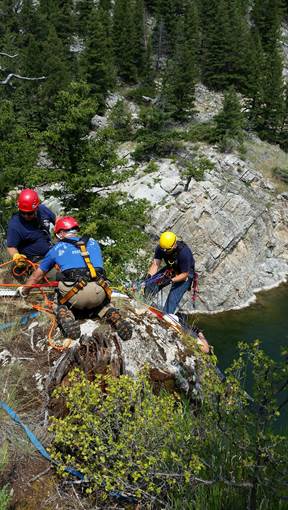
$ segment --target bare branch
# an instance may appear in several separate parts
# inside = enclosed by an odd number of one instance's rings
[[[18,55],[19,54],[11,55],[4,52],[0,52],[0,56],[4,56],[12,59],[17,57]]]
[[[13,78],[20,79],[18,80],[35,81],[44,80],[48,77],[43,76],[41,77],[27,77],[12,73],[10,73],[4,80],[0,81],[0,85],[5,85]]]

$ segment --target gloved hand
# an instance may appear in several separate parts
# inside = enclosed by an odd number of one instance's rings
[[[16,289],[16,296],[19,296],[25,299],[29,296],[28,295],[27,288],[26,288],[22,286],[21,286]]]
[[[23,265],[26,264],[27,258],[25,255],[19,253],[15,253],[13,256],[13,262],[15,262],[18,266],[19,262],[20,264],[23,263]]]

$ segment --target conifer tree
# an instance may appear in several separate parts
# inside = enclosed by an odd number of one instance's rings
[[[204,0],[204,4],[202,14],[202,31],[204,31],[203,43],[202,68],[202,75],[204,83],[209,87],[221,90],[229,85],[230,81],[229,69],[227,59],[229,53],[231,41],[230,38],[231,34],[230,29],[228,8],[226,0]],[[205,6],[207,6],[207,17],[205,17]]]
[[[281,7],[282,1],[280,0],[255,0],[252,12],[252,19],[255,26],[258,31],[260,36],[263,48],[265,52],[272,51],[279,40],[280,33],[280,29],[282,18],[283,12]]]
[[[91,11],[87,26],[87,37],[85,40],[85,50],[82,57],[82,67],[84,71],[83,75],[91,87],[91,91],[96,97],[101,110],[105,104],[105,97],[109,88],[113,86],[115,79],[115,74],[114,70],[112,48],[111,44],[109,23],[110,23],[109,13],[101,8],[95,8]]]
[[[215,116],[216,128],[215,132],[217,141],[220,142],[220,146],[223,151],[227,149],[236,142],[242,142],[243,138],[244,117],[241,110],[241,106],[237,95],[234,88],[231,87],[224,95],[224,101],[222,110]]]
[[[112,3],[111,0],[99,0],[99,8],[101,8],[106,11],[109,12],[110,12],[112,7]]]
[[[248,108],[249,110],[248,117],[252,127],[256,129],[262,126],[262,115],[264,99],[265,73],[266,72],[265,57],[260,36],[258,30],[254,28],[250,34],[250,65],[249,72],[247,75],[246,86],[247,90],[246,94],[248,97]]]
[[[134,39],[134,30],[132,14],[132,5],[131,0],[115,0],[113,18],[113,46],[116,66],[118,71],[118,75],[125,81],[132,82],[136,80],[137,71],[134,59],[134,49],[132,43]]]
[[[268,53],[266,57],[266,69],[264,85],[264,103],[262,113],[262,120],[264,131],[264,135],[274,142],[278,141],[279,133],[283,125],[285,113],[284,88],[283,77],[283,66],[279,48],[275,47],[273,51]]]
[[[199,69],[200,39],[200,22],[198,9],[197,4],[195,0],[188,0],[184,8],[184,29],[185,31],[187,44],[190,49],[192,58],[193,58],[195,67],[195,71]]]
[[[19,31],[19,27],[17,14],[19,9],[19,2],[16,0],[0,0],[0,39],[1,45],[3,39],[9,34],[13,35],[14,38],[18,35]]]
[[[143,72],[143,77],[142,81],[143,85],[148,87],[151,91],[149,93],[153,92],[154,87],[155,73],[155,68],[153,60],[153,55],[152,38],[150,35],[148,38],[146,52],[145,51],[145,56]]]
[[[172,117],[176,120],[186,118],[192,111],[195,97],[195,92],[196,70],[195,65],[194,52],[190,45],[190,41],[187,40],[184,28],[184,20],[180,18],[177,25],[177,36],[174,54],[172,59],[168,63],[165,75],[163,80],[163,84],[161,96],[161,102],[163,110],[170,112]]]
[[[43,73],[48,78],[40,85],[40,100],[42,107],[42,112],[46,115],[50,106],[53,105],[54,99],[58,92],[66,87],[70,80],[70,74],[68,66],[66,49],[63,45],[61,40],[57,35],[55,27],[51,24],[47,39],[43,46],[42,58],[43,60],[43,65],[42,69]],[[45,116],[42,115],[43,121],[46,121]]]
[[[86,34],[87,20],[89,19],[91,12],[93,9],[95,5],[94,0],[78,0],[77,3],[76,11],[77,11],[75,23],[80,36],[82,36]]]
[[[144,4],[143,0],[136,0],[135,2],[133,14],[134,36],[133,47],[134,45],[134,61],[137,71],[139,77],[143,76],[145,57],[146,48],[145,45],[144,20]]]

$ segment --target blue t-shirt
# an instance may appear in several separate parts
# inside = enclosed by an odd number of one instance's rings
[[[190,276],[194,276],[195,264],[194,258],[190,248],[182,241],[177,241],[177,245],[176,249],[169,253],[157,246],[155,251],[154,258],[158,260],[164,260],[168,267],[173,268],[177,274],[188,272]]]
[[[40,264],[40,269],[45,272],[48,272],[56,263],[62,272],[69,269],[87,268],[80,250],[77,246],[61,241],[51,248]],[[92,265],[96,268],[103,268],[103,261],[100,247],[97,241],[91,238],[86,242],[86,247],[89,254]],[[72,240],[79,240],[81,237],[76,237]]]
[[[32,260],[36,257],[43,257],[48,251],[52,244],[49,231],[50,223],[55,224],[56,217],[55,217],[54,213],[43,204],[40,204],[37,210],[37,215],[35,219],[27,221],[19,212],[13,215],[8,224],[7,241],[7,247],[15,247],[20,253],[25,255],[28,259]]]

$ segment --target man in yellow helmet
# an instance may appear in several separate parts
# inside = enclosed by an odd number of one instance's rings
[[[195,261],[191,250],[185,242],[178,240],[175,234],[169,230],[161,234],[158,245],[156,248],[153,261],[148,271],[147,278],[145,284],[145,295],[149,294],[154,295],[167,285],[171,283],[171,288],[164,306],[164,312],[167,314],[173,314],[177,308],[182,298],[186,291],[191,289],[195,268]],[[165,261],[165,267],[160,269],[162,261]]]

